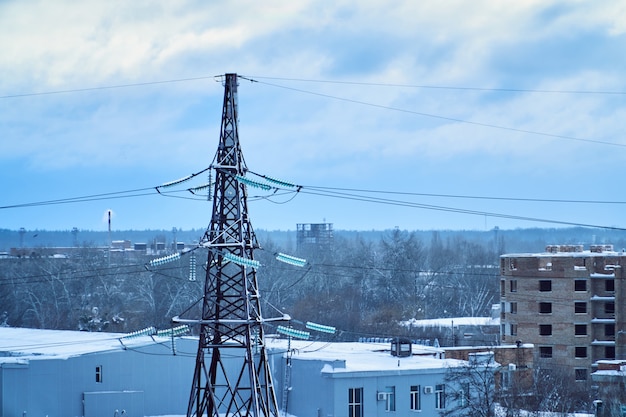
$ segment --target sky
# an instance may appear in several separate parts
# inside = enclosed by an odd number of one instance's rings
[[[340,230],[482,230],[581,225],[626,228],[621,170],[626,152],[624,125],[626,118],[626,3],[615,1],[540,1],[506,2],[493,0],[420,2],[412,1],[290,1],[284,0],[211,2],[199,1],[69,1],[7,0],[0,2],[0,229],[55,230],[106,230],[110,210],[112,229],[205,229],[210,221],[212,203],[185,190],[208,181],[207,171],[162,196],[154,187],[209,168],[218,146],[224,89],[220,75],[238,73],[239,139],[249,171],[296,184],[301,191],[249,189],[249,214],[254,229],[294,230],[299,223],[331,223]]]

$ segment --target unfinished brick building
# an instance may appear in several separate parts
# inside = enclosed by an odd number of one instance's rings
[[[623,267],[626,261],[626,254],[622,251],[615,251],[611,245],[593,245],[586,251],[582,245],[555,245],[546,247],[546,252],[535,254],[503,254],[500,259],[501,321],[501,339],[503,343],[513,343],[517,341],[534,344],[536,361],[546,367],[553,367],[570,372],[573,379],[582,382],[591,382],[590,374],[596,370],[600,360],[626,359],[624,343],[626,335],[626,285]]]

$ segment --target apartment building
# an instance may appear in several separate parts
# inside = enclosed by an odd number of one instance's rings
[[[591,382],[591,374],[598,369],[598,361],[621,359],[626,359],[625,343],[626,339],[626,277],[622,267],[626,261],[626,255],[623,251],[617,251],[610,245],[593,245],[586,249],[581,245],[550,245],[544,253],[526,254],[508,254],[500,256],[501,338],[503,343],[534,343],[536,361],[540,366],[557,368],[570,372],[573,379],[582,382]]]

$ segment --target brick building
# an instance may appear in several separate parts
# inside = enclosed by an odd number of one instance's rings
[[[598,369],[598,360],[626,359],[625,343],[626,329],[626,278],[622,266],[626,261],[626,254],[622,251],[615,251],[611,245],[593,245],[586,251],[582,245],[553,245],[546,247],[545,253],[529,254],[509,254],[500,256],[501,338],[503,343],[514,343],[518,341],[534,344],[536,360],[546,367],[556,367],[567,370],[576,381],[591,382],[590,374]]]

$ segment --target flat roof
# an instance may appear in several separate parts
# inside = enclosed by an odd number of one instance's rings
[[[292,340],[290,347],[293,352],[292,359],[297,360],[313,360],[329,362],[343,362],[332,366],[327,366],[321,371],[327,373],[368,372],[375,371],[397,371],[439,369],[446,367],[458,366],[467,362],[453,359],[438,359],[444,353],[444,349],[412,344],[412,355],[408,357],[391,356],[390,343],[338,342],[333,342]],[[274,349],[287,348],[287,339],[267,338],[266,343],[269,348]]]
[[[34,359],[65,358],[92,353],[119,350],[123,351],[124,347],[119,339],[128,334],[122,333],[87,332],[64,330],[52,330],[6,327],[0,327],[0,363],[14,362],[18,359]],[[122,339],[125,346],[142,346],[156,343],[150,336],[138,336],[136,337]]]
[[[408,357],[391,356],[390,343],[336,342],[293,340],[289,344],[294,360],[316,360],[333,364],[324,368],[324,372],[338,373],[372,371],[440,369],[447,366],[457,366],[466,362],[452,359],[441,359],[444,349],[427,346],[412,344],[412,355]],[[64,330],[52,330],[6,327],[0,327],[0,363],[14,363],[27,360],[64,359],[71,357],[101,352],[118,351],[124,350],[126,346],[138,347],[159,343],[159,337],[139,336],[121,339],[129,334],[121,333],[87,332]],[[286,353],[288,346],[287,339],[270,336],[266,338],[266,346],[274,353]]]

